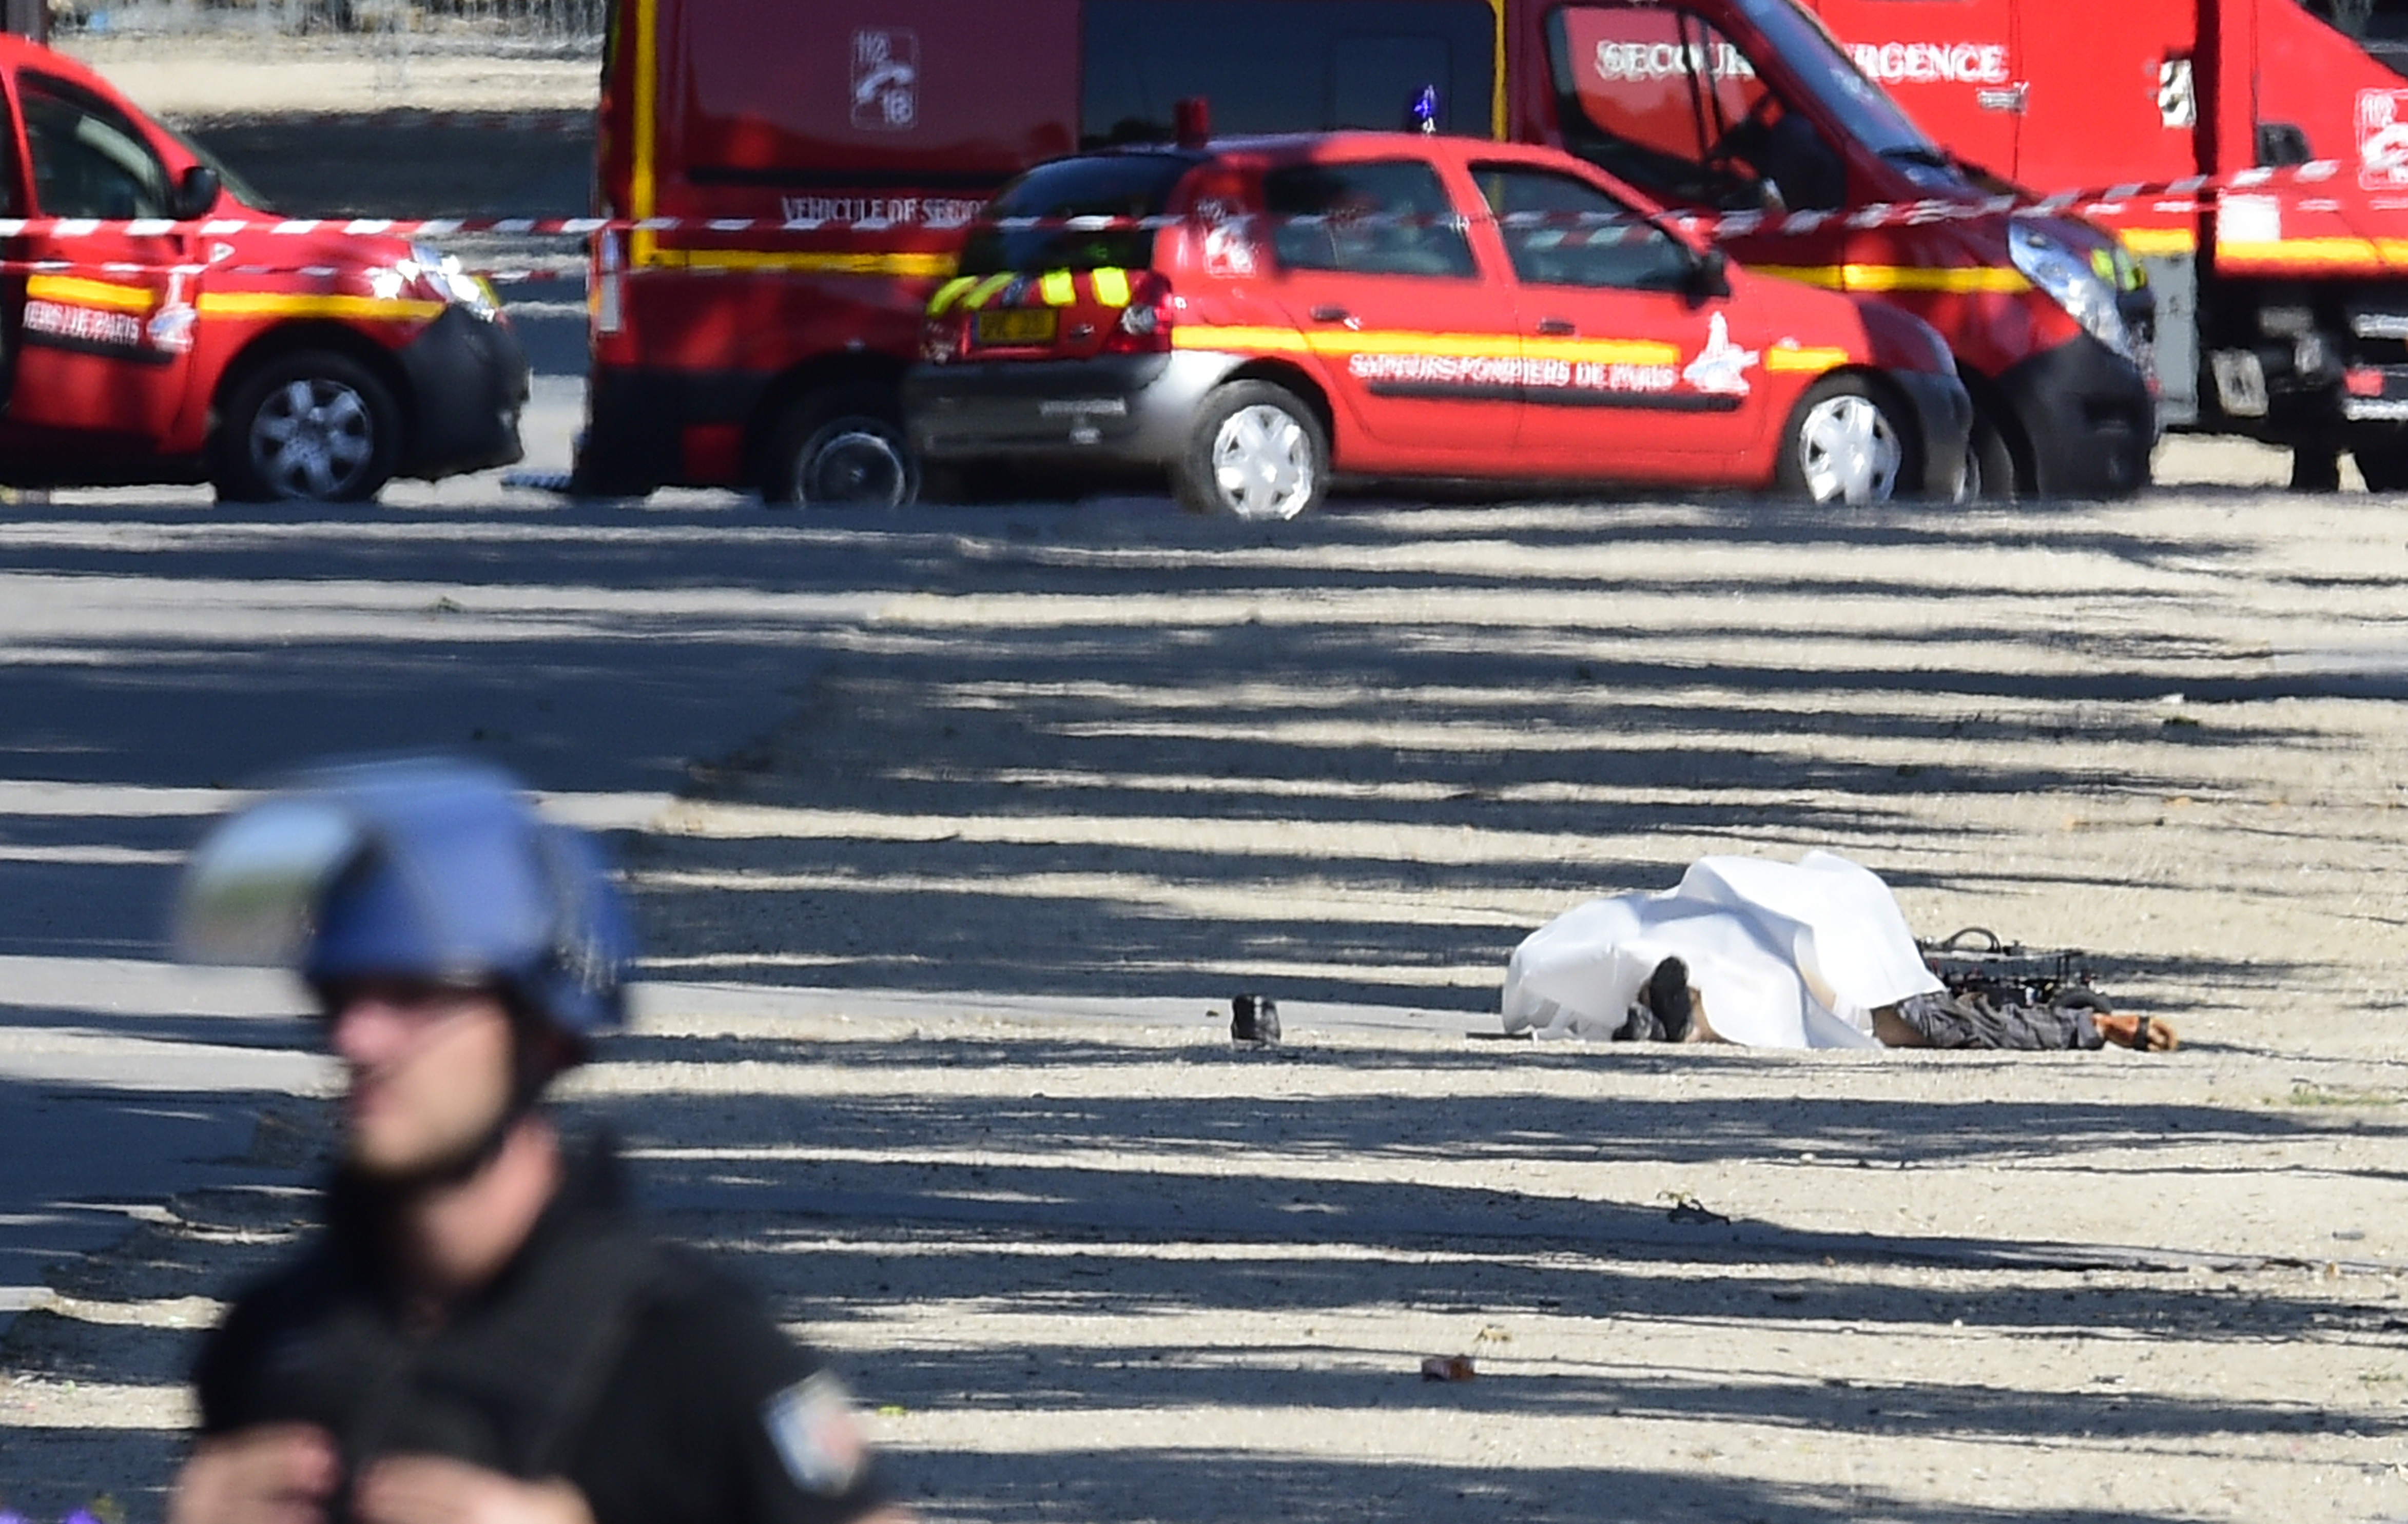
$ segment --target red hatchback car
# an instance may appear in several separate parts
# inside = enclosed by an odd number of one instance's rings
[[[1822,502],[1874,503],[1905,493],[1956,494],[1962,480],[1971,407],[1946,345],[1929,326],[1895,308],[1746,272],[1662,219],[1659,208],[1597,169],[1552,150],[1409,134],[1342,133],[1093,152],[1037,166],[1002,191],[967,239],[958,273],[930,302],[924,363],[903,391],[912,446],[932,463],[1085,461],[1165,467],[1183,505],[1253,518],[1290,518],[1318,503],[1333,471],[1366,477],[1563,480],[1779,490]]]

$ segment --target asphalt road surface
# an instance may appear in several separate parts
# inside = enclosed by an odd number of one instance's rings
[[[26,1309],[0,1339],[0,1495],[44,1521],[109,1488],[148,1524],[180,1444],[182,1360],[229,1281],[290,1241],[326,1135],[322,1070],[280,984],[167,965],[159,938],[179,855],[237,790],[312,754],[440,746],[514,765],[570,817],[625,833],[658,998],[569,1100],[619,1119],[674,1231],[729,1254],[855,1376],[935,1518],[1750,1518],[2401,1517],[2397,1338],[2408,1247],[2397,1159],[2400,778],[2401,505],[2201,488],[2121,504],[1824,514],[1742,498],[1397,507],[1361,500],[1285,527],[1186,519],[1158,498],[803,517],[704,493],[632,506],[567,505],[477,477],[350,512],[214,510],[196,493],[83,494],[0,515],[0,1299]],[[2036,945],[2097,948],[2117,1001],[2180,1019],[2183,1056],[1641,1054],[1474,1042],[1514,940],[1586,892],[1668,883],[1698,852],[1840,848],[1888,876],[1919,929],[1990,923]],[[1294,1040],[1270,1053],[1233,1049],[1211,1009],[1237,990],[1276,990]],[[565,451],[575,382],[545,377],[530,445]],[[1477,1385],[1424,1389],[1422,1357],[1477,1353]]]
[[[944,536],[820,518],[807,527],[729,499],[669,508],[569,507],[486,480],[433,493],[445,506],[232,511],[124,493],[0,515],[0,999],[16,1039],[0,1065],[0,1309],[22,1300],[47,1262],[122,1232],[127,1216],[247,1149],[251,1123],[211,1109],[145,1102],[144,1091],[239,1090],[262,1073],[280,1085],[292,1075],[248,1049],[290,1047],[306,1033],[238,1014],[279,997],[253,982],[196,980],[157,965],[174,872],[183,851],[234,791],[314,755],[438,748],[494,759],[606,825],[629,826],[690,780],[690,764],[733,750],[788,711],[832,635],[940,570],[952,554]]]

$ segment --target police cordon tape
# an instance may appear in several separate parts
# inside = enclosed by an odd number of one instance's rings
[[[958,232],[974,225],[1007,231],[1110,232],[1163,230],[1200,221],[1190,216],[1030,218],[919,222],[876,218],[561,218],[510,217],[401,219],[208,219],[195,224],[169,220],[0,219],[0,238],[34,235],[67,239],[93,236],[221,236],[263,230],[271,236],[380,235],[423,238],[473,235],[589,238],[602,233],[785,235]],[[1972,221],[1999,215],[2122,214],[2135,208],[2170,216],[2201,214],[2227,194],[2314,189],[2336,179],[2348,165],[2320,159],[2295,165],[2055,192],[2044,196],[2004,194],[1964,201],[1937,199],[1873,204],[1849,211],[1666,213],[1662,221],[1694,233],[1725,235],[1801,235],[1836,229],[1851,231]],[[1498,219],[1501,226],[1584,229],[1610,242],[1630,231],[1627,220],[1591,213],[1511,213]],[[1455,216],[1368,214],[1361,216],[1297,215],[1248,220],[1343,227],[1432,226],[1458,221]],[[180,267],[223,275],[289,275],[332,279],[342,272],[333,265],[185,263]],[[496,285],[585,280],[585,269],[478,269],[467,272]],[[52,260],[0,260],[0,274],[56,273],[93,265]],[[2375,210],[2408,210],[2408,192],[2370,201]],[[122,274],[155,270],[157,264],[113,261],[98,268]],[[2339,201],[2301,199],[2300,210],[2341,211]],[[732,273],[714,266],[676,267],[686,276]],[[622,272],[631,277],[651,274],[639,266]]]
[[[56,259],[26,261],[0,260],[0,276],[84,274],[122,277],[154,276],[165,272],[223,276],[297,276],[305,278],[332,279],[346,274],[344,266],[244,263],[212,264],[192,262],[173,263],[110,261],[98,263]],[[463,272],[495,285],[586,280],[590,272],[581,265],[574,268],[473,269]]]
[[[166,220],[0,219],[0,236],[161,236],[181,232],[208,237],[262,230],[275,237],[322,234],[437,237],[469,235],[584,237],[606,232],[697,234],[956,232],[976,224],[1010,231],[1154,231],[1194,222],[1194,215],[1142,217],[1018,218],[918,221],[890,218],[505,217],[434,218],[211,219],[194,223]],[[2293,165],[2065,191],[2042,195],[2003,194],[1969,200],[1940,199],[1870,204],[1852,210],[1747,211],[1715,214],[1670,212],[1665,220],[1694,230],[1749,235],[1809,234],[1837,227],[1856,230],[1972,220],[2008,213],[2115,213],[2146,200],[2152,210],[2178,214],[2202,210],[2224,194],[2325,187],[2351,167],[2339,161],[2318,160]],[[1298,215],[1283,220],[1298,222],[1433,223],[1453,218],[1383,216]],[[1595,214],[1509,214],[1511,224],[1597,222]],[[2372,203],[2377,210],[2408,210],[2408,186],[2401,195]]]

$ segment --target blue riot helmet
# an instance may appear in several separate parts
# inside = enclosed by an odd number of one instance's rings
[[[178,951],[191,961],[289,966],[316,988],[370,976],[494,982],[521,1012],[581,1052],[591,1036],[624,1022],[624,981],[634,943],[623,900],[588,836],[540,818],[509,775],[481,764],[430,759],[356,763],[311,770],[215,828],[195,850],[180,886],[176,926]]]

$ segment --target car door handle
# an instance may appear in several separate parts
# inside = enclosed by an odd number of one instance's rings
[[[1576,326],[1572,321],[1557,318],[1546,318],[1537,320],[1536,331],[1539,335],[1549,336],[1570,336],[1577,333]]]
[[[1353,325],[1355,320],[1347,309],[1336,306],[1323,305],[1310,308],[1310,316],[1313,320],[1321,322],[1336,322]]]

